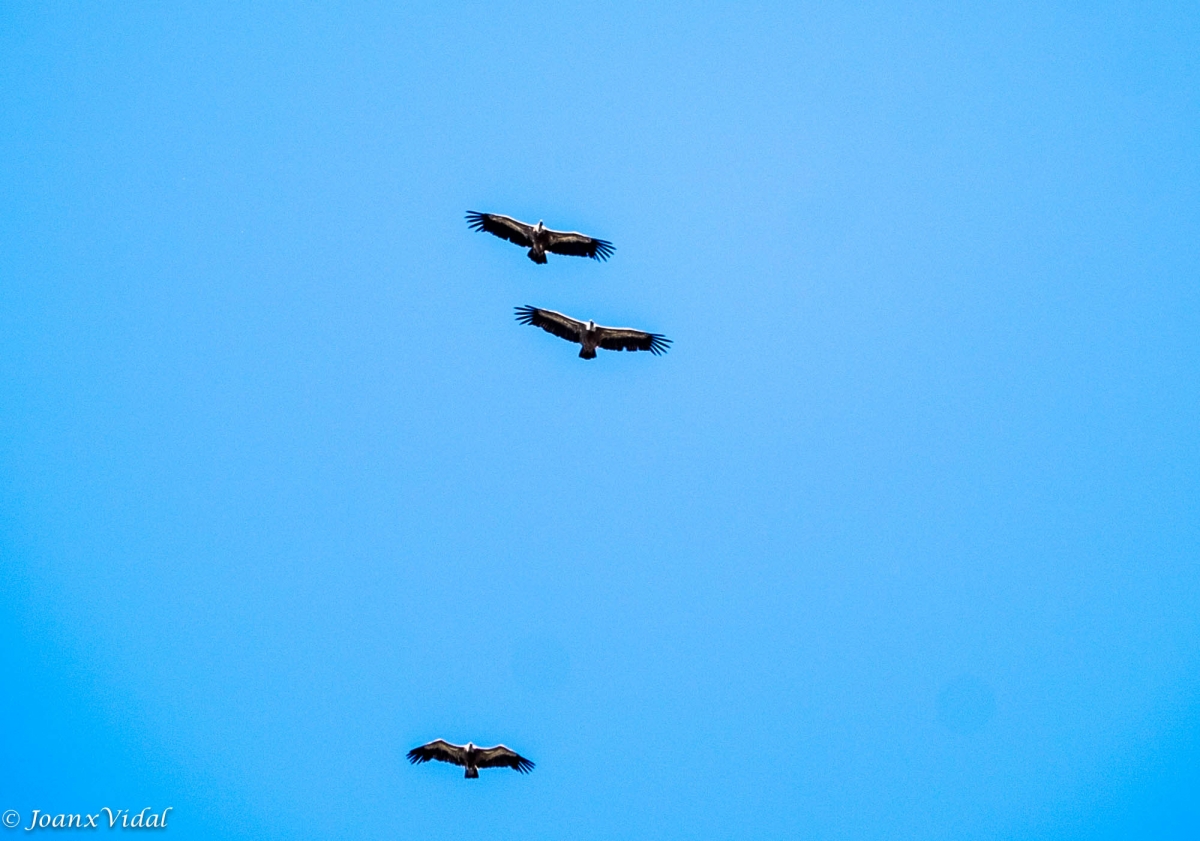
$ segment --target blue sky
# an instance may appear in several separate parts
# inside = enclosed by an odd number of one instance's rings
[[[176,838],[491,838],[1180,839],[1200,836],[1200,436],[1200,77],[1200,12],[1186,4],[867,5],[377,5],[176,4],[166,9],[4,5],[0,20],[0,810],[65,812],[174,807],[168,832]],[[668,356],[606,353],[585,363],[570,345],[512,319],[523,303],[665,333],[675,341]],[[466,209],[501,212],[613,240],[610,263],[558,258],[536,267],[514,246],[467,230]],[[539,763],[532,776],[406,765],[404,752],[433,737],[510,745]]]

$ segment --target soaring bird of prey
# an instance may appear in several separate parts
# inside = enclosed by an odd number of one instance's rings
[[[582,322],[555,311],[526,306],[516,308],[516,317],[520,323],[538,327],[557,336],[582,345],[579,357],[585,359],[595,359],[597,348],[619,351],[649,351],[656,355],[665,353],[672,341],[662,335],[629,328],[608,327],[596,324],[592,321]]]
[[[486,748],[476,746],[469,741],[464,747],[439,739],[410,750],[406,756],[413,765],[435,760],[466,767],[465,778],[469,779],[478,778],[480,768],[509,767],[521,773],[528,773],[534,768],[535,764],[503,745]]]
[[[467,222],[473,230],[489,233],[529,249],[528,256],[534,263],[547,264],[546,252],[565,255],[589,257],[600,261],[607,260],[615,249],[609,241],[597,239],[577,232],[562,232],[546,228],[541,220],[534,226],[503,215],[468,211],[466,215]]]

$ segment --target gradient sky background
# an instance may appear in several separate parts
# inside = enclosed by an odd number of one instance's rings
[[[1195,4],[1017,2],[969,12],[957,4],[585,6],[490,2],[472,5],[19,5],[0,10],[0,810],[67,812],[171,807],[170,838],[831,839],[1179,839],[1200,837],[1200,17]],[[608,353],[584,363],[571,345],[513,321],[520,303],[663,332],[676,341],[667,357]],[[516,247],[466,229],[465,210],[492,210],[613,240],[609,264],[556,257],[536,267]],[[509,744],[539,763],[530,776],[405,764],[406,749],[435,737]]]

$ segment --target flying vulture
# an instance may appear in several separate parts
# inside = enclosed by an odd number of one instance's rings
[[[601,261],[606,260],[612,255],[614,248],[610,242],[593,238],[577,232],[561,232],[546,228],[541,220],[534,226],[503,215],[468,211],[466,215],[467,222],[473,230],[489,233],[529,249],[528,256],[534,263],[547,264],[546,251],[558,254],[588,257]]]
[[[596,358],[596,348],[620,351],[649,351],[656,355],[665,353],[672,341],[659,334],[646,332],[629,328],[617,328],[598,325],[591,321],[583,322],[554,311],[526,306],[516,308],[517,319],[520,323],[535,326],[562,338],[581,344],[580,358],[591,359]]]
[[[406,756],[413,765],[435,760],[466,767],[465,778],[469,779],[478,778],[480,768],[506,767],[514,769],[523,774],[528,773],[533,769],[535,764],[503,745],[486,748],[476,746],[470,742],[463,746],[452,744],[440,739],[410,750]]]

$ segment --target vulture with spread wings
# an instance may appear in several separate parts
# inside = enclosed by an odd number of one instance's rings
[[[479,778],[479,768],[508,767],[523,773],[528,773],[533,769],[535,764],[503,745],[486,748],[476,746],[470,742],[463,746],[451,744],[441,739],[437,740],[410,750],[406,756],[413,765],[435,760],[465,767],[465,779]]]
[[[607,260],[615,249],[609,241],[597,239],[577,232],[561,232],[546,228],[541,220],[534,226],[503,215],[470,211],[465,215],[469,225],[473,230],[489,233],[529,249],[528,256],[534,263],[547,264],[546,252],[565,255],[589,257],[600,261]]]
[[[596,358],[596,348],[619,351],[649,351],[655,355],[660,355],[666,352],[672,341],[662,335],[629,328],[608,327],[596,324],[592,321],[582,322],[555,311],[526,306],[516,308],[517,319],[520,323],[538,327],[557,336],[582,345],[579,357],[586,359]]]

